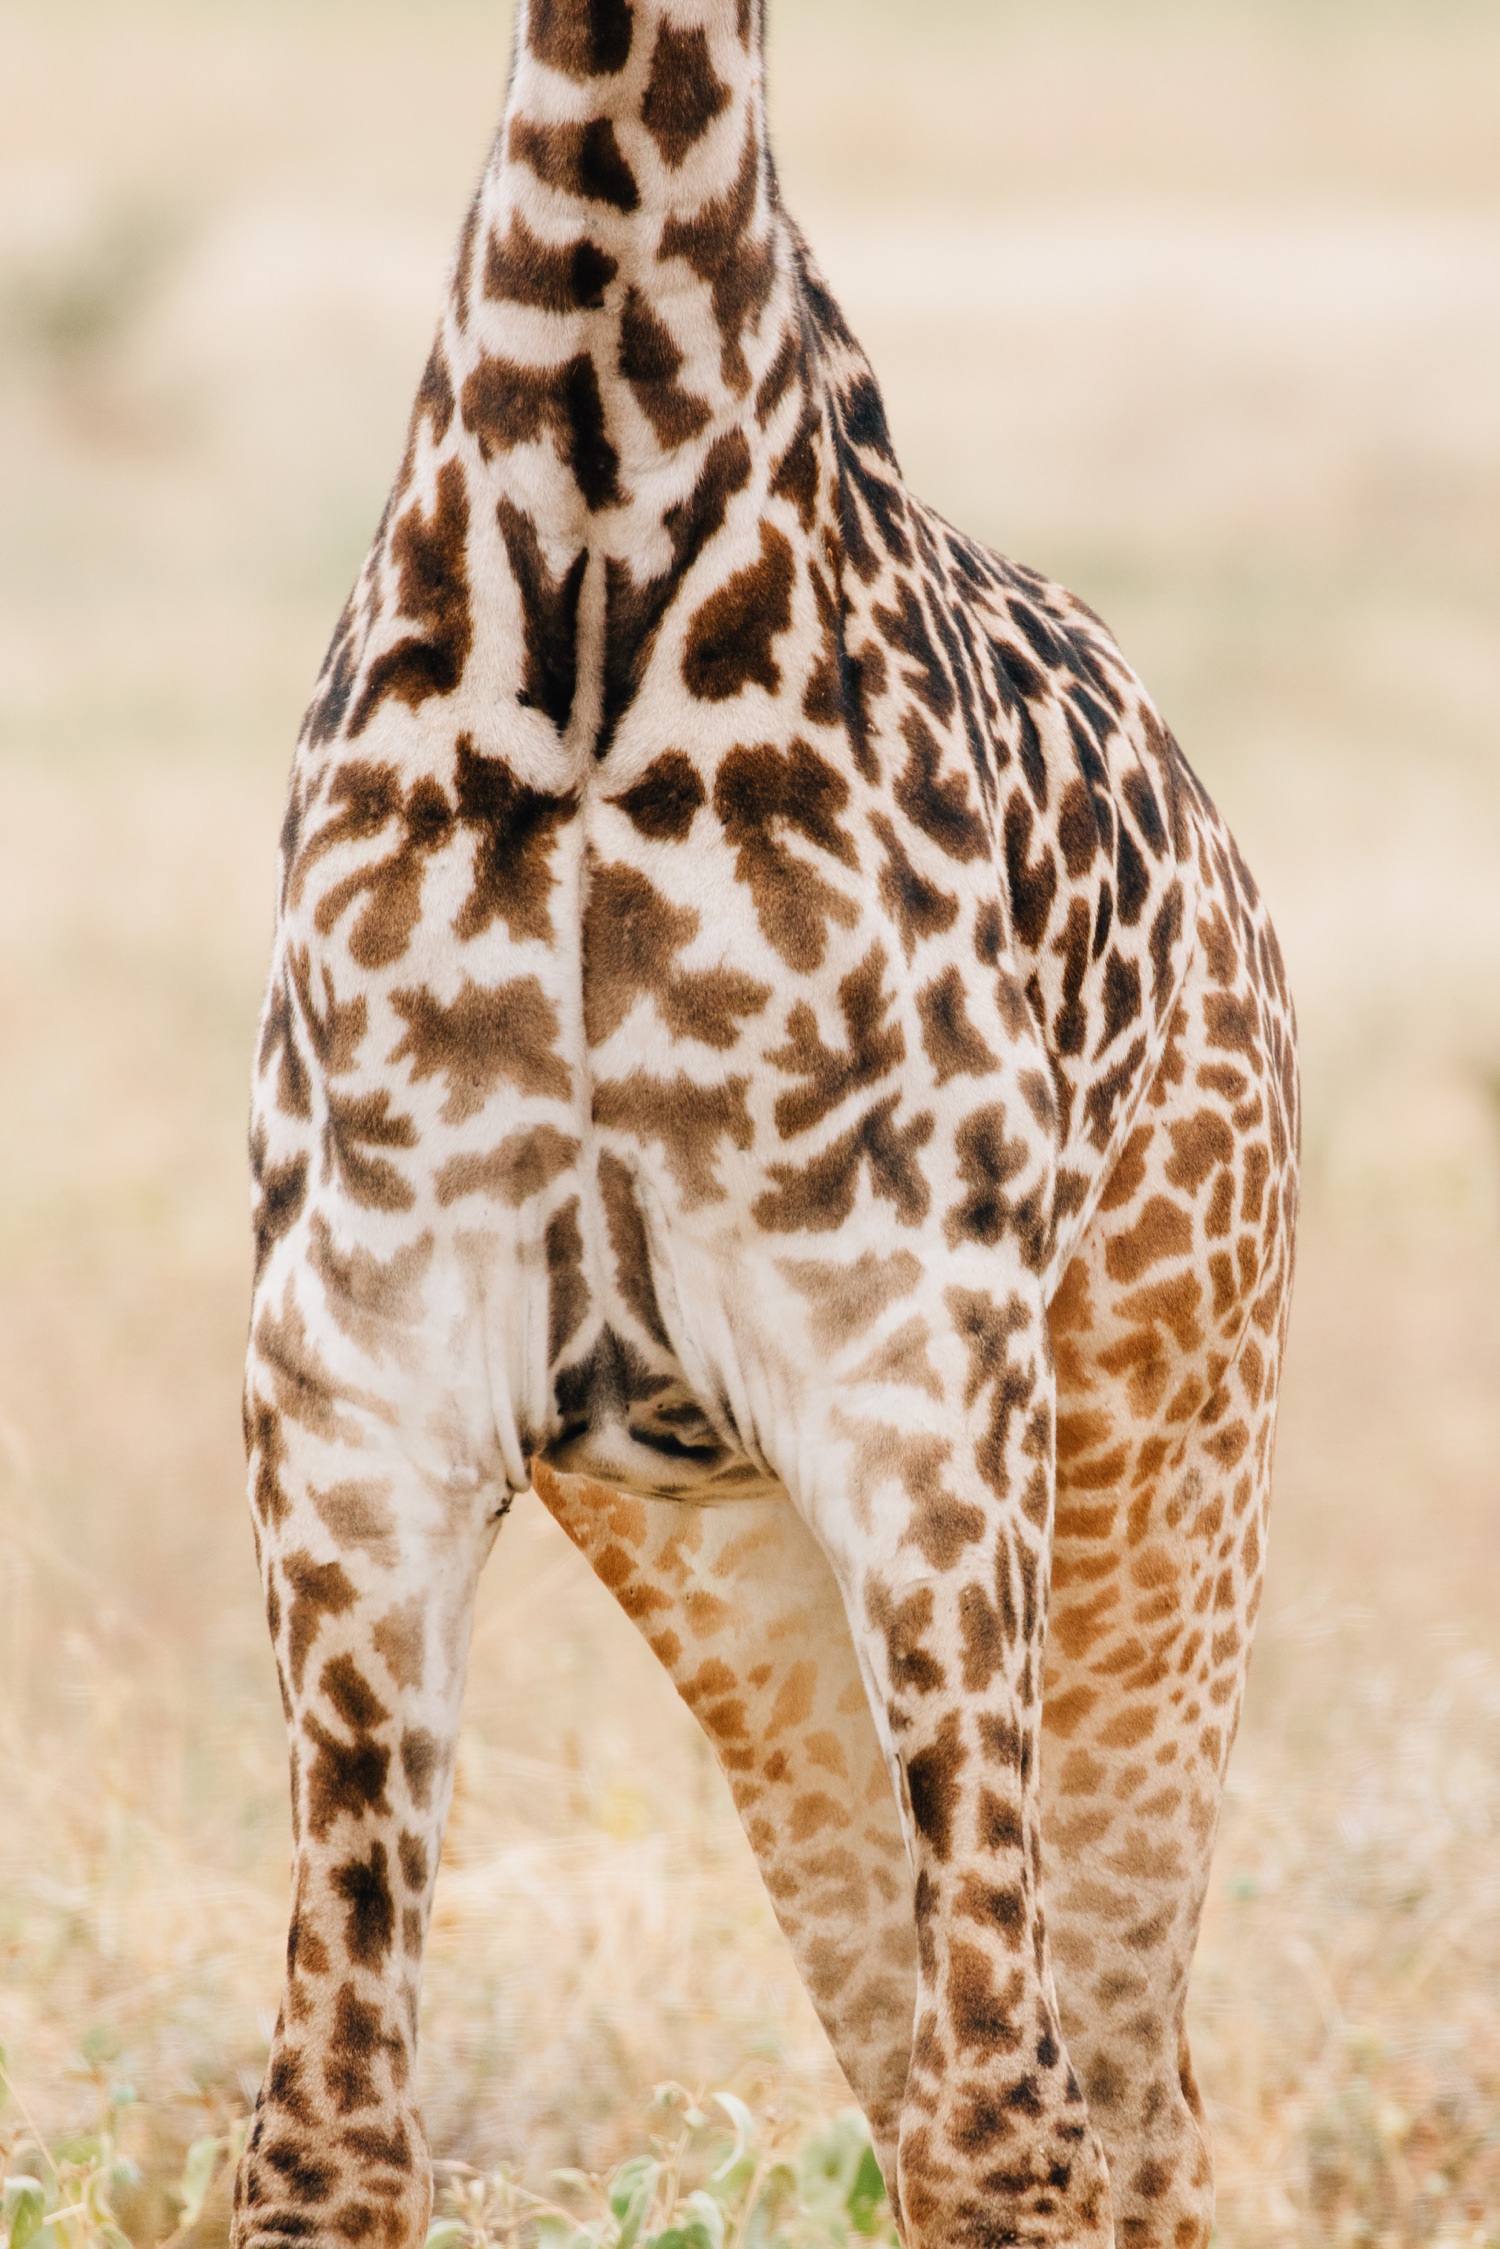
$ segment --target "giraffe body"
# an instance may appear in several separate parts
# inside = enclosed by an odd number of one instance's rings
[[[973,545],[904,489],[872,374],[774,192],[753,0],[528,0],[502,136],[472,211],[396,489],[325,664],[294,767],[254,1108],[257,1274],[246,1404],[254,1520],[291,1741],[296,1868],[286,1996],[237,2192],[236,2242],[419,2243],[431,2195],[414,2085],[416,2005],[478,1574],[513,1495],[532,1485],[644,1633],[714,1743],[804,1977],[872,2127],[909,2243],[1204,2244],[1212,2185],[1182,2024],[1188,1971],[1258,1597],[1295,1207],[1296,1087],[1292,1020],[1274,936],[1234,844],[1104,628],[1068,594]]]

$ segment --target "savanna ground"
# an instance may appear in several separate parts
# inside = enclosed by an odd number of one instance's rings
[[[1218,2139],[1222,2244],[1500,2242],[1500,386],[1500,11],[1477,0],[778,0],[773,71],[784,181],[883,377],[906,471],[948,514],[1072,583],[1111,619],[1239,834],[1279,919],[1305,1028],[1308,1198],[1268,1597],[1199,1957],[1193,2034]],[[507,32],[499,0],[0,0],[0,2035],[9,2085],[0,2148],[86,2129],[110,2097],[140,2176],[114,2199],[137,2241],[188,2236],[169,2190],[189,2142],[227,2133],[254,2093],[279,1985],[288,1833],[281,1725],[241,1496],[236,1384],[248,1283],[242,1124],[284,777],[301,704],[386,490],[458,220],[501,100]],[[641,2146],[656,2080],[738,2092],[792,2142],[847,2103],[708,1755],[644,1648],[532,1502],[522,1504],[489,1566],[427,1986],[425,2100],[437,2152],[538,2183],[558,2164],[605,2170]],[[222,2175],[193,2238],[223,2236]]]

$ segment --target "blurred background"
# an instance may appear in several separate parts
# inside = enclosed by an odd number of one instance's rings
[[[1307,1093],[1306,1214],[1266,1608],[1195,1979],[1194,2046],[1217,2133],[1222,2244],[1500,2242],[1500,8],[1471,0],[777,0],[771,77],[784,184],[881,376],[908,478],[966,529],[1069,582],[1109,619],[1234,827],[1273,907],[1300,1004]],[[237,1393],[248,1275],[243,1123],[284,782],[302,705],[393,475],[458,223],[500,110],[509,39],[505,0],[0,0],[0,2037],[8,2080],[43,2132],[78,2130],[112,2084],[142,2183],[119,2207],[138,2239],[162,2238],[185,2145],[226,2127],[254,2096],[280,1982],[288,1831],[282,1730],[242,1495]],[[489,1566],[428,1979],[424,2095],[436,2150],[477,2163],[608,2165],[633,2143],[649,2086],[668,2076],[811,2118],[847,2103],[705,1747],[611,1600],[527,1501]],[[197,2238],[223,2232],[217,2188]]]

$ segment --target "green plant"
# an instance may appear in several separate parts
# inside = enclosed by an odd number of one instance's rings
[[[574,2170],[555,2173],[551,2198],[524,2189],[507,2168],[484,2175],[458,2163],[439,2166],[447,2181],[440,2213],[429,2232],[427,2249],[841,2249],[857,2237],[893,2246],[897,2239],[881,2174],[863,2118],[855,2111],[843,2112],[788,2155],[773,2124],[758,2121],[737,2095],[719,2091],[706,2107],[678,2085],[659,2086],[653,2102],[660,2121],[647,2153],[632,2157],[601,2178]]]
[[[8,2072],[4,2051],[0,2048],[0,2249],[133,2249],[116,2215],[115,2198],[140,2186],[140,2170],[121,2145],[124,2123],[137,2101],[133,2087],[113,2075],[109,2041],[86,2041],[80,2071],[96,2089],[97,2109],[92,2131],[50,2144],[42,2135]],[[172,2192],[177,2218],[160,2249],[176,2249],[199,2222],[210,2190],[223,2165],[236,2162],[246,2126],[241,2119],[222,2133],[200,2135],[188,2148],[180,2177]]]

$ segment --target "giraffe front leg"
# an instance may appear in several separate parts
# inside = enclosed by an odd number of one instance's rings
[[[498,1502],[471,1465],[445,1466],[402,1442],[397,1409],[331,1374],[291,1312],[259,1319],[247,1379],[247,1427],[257,1542],[289,1736],[293,1831],[292,1905],[285,1989],[268,2064],[235,2188],[234,2249],[313,2243],[419,2249],[431,2208],[431,2172],[416,2089],[416,2039],[422,1955],[446,1815],[477,1576],[494,1533]]]
[[[901,2114],[899,2176],[905,2232],[912,2249],[1027,2243],[1098,2249],[1113,2240],[1106,2163],[1064,2046],[1047,1949],[1043,1903],[1039,1749],[1055,1455],[1053,1375],[1043,1305],[1029,1276],[996,1288],[993,1273],[980,1285],[924,1283],[893,1312],[887,1344],[872,1336],[856,1382],[827,1366],[793,1398],[781,1469],[838,1576],[905,1812],[914,1869],[918,1983],[912,2058]]]

